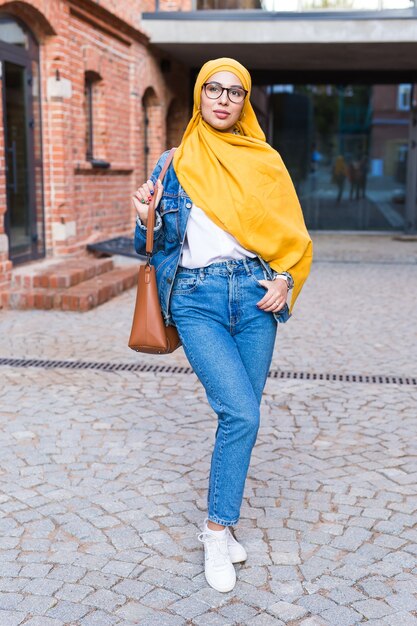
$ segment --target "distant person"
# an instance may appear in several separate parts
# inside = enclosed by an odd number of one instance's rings
[[[135,236],[136,252],[144,254],[149,200],[156,191],[159,202],[155,232],[155,253],[152,259],[157,275],[159,296],[166,323],[177,327],[187,358],[206,391],[208,401],[218,417],[207,495],[208,514],[198,538],[204,543],[206,581],[219,592],[230,592],[236,583],[235,563],[246,560],[246,550],[236,539],[231,529],[238,522],[247,473],[260,422],[260,404],[273,353],[278,322],[285,322],[308,275],[312,258],[312,245],[292,182],[280,156],[266,141],[250,102],[251,78],[246,68],[233,59],[221,58],[205,63],[195,82],[193,114],[162,185],[157,180],[169,152],[162,154],[149,180],[139,188],[133,198],[138,215]],[[290,309],[287,303],[287,293],[293,287]]]
[[[350,162],[349,167],[350,192],[350,200],[358,200],[359,196],[361,181],[361,163],[360,159],[356,158]]]
[[[337,186],[337,200],[338,204],[341,201],[345,184],[346,179],[348,172],[347,166],[343,155],[338,155],[335,161],[333,168],[333,180]]]

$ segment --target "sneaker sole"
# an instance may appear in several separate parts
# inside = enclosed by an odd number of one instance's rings
[[[241,563],[246,561],[247,560],[247,556],[246,556],[243,558],[231,559],[232,564]]]
[[[234,588],[236,584],[236,578],[232,586],[230,586],[226,588],[221,588],[212,584],[208,579],[206,575],[206,580],[210,587],[211,587],[217,591],[222,593],[226,593],[232,591]]]

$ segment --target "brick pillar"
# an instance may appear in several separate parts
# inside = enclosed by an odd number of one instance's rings
[[[68,44],[66,37],[56,37],[47,48],[46,70],[47,74],[45,84],[46,90],[44,124],[45,122],[44,143],[44,152],[50,171],[48,171],[50,204],[47,216],[47,249],[54,254],[64,254],[75,250],[77,237],[75,208],[72,201],[73,195],[74,174],[73,167],[71,115],[71,99],[73,90],[71,57],[67,50]]]

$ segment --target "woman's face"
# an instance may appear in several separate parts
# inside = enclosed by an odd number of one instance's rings
[[[214,128],[222,132],[231,132],[234,126],[239,119],[244,105],[244,100],[240,103],[231,102],[226,91],[223,91],[221,96],[217,99],[211,99],[207,96],[203,87],[201,95],[201,114],[204,120]],[[243,88],[242,84],[238,77],[231,72],[226,71],[222,71],[214,74],[209,77],[206,83],[217,83],[223,87],[232,87]]]

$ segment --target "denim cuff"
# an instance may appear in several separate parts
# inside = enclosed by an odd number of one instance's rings
[[[160,215],[158,211],[157,210],[155,214],[156,216],[156,221],[154,229],[154,233],[158,232],[162,226],[162,220]],[[140,228],[145,231],[147,230],[147,227],[143,224],[138,215],[137,215],[136,219],[136,223],[139,227]]]

